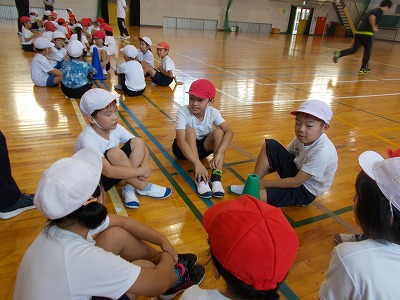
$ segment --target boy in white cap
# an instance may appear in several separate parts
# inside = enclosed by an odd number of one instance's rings
[[[48,218],[47,224],[26,252],[19,267],[13,300],[56,299],[118,299],[123,300],[136,299],[138,295],[155,296],[165,293],[166,299],[172,299],[174,295],[194,284],[200,283],[204,276],[204,267],[196,264],[197,257],[193,254],[178,254],[167,238],[143,223],[127,217],[107,213],[107,208],[102,204],[103,196],[100,183],[102,168],[102,158],[95,149],[87,148],[76,153],[70,158],[64,158],[54,163],[42,176],[35,194],[34,202],[38,210]],[[148,244],[158,246],[159,251]],[[170,287],[174,287],[173,294]]]
[[[32,61],[31,68],[31,78],[34,84],[38,86],[47,87],[53,87],[57,85],[61,82],[62,76],[62,72],[51,65],[46,56],[51,50],[54,44],[47,39],[42,37],[37,37],[34,42],[34,47],[37,51],[37,53],[34,57]]]
[[[314,99],[303,102],[297,110],[290,112],[296,117],[295,122],[295,137],[286,148],[274,139],[266,139],[262,147],[256,163],[253,173],[259,177],[260,191],[260,199],[270,204],[278,207],[293,206],[307,206],[317,197],[321,195],[329,189],[332,183],[338,164],[338,158],[336,148],[326,134],[333,114],[329,106],[323,101]],[[243,185],[232,185],[227,189],[232,193],[237,195],[243,192]],[[264,176],[274,172],[278,172],[280,179],[275,180],[263,180]]]
[[[118,85],[113,86],[116,89],[121,89],[129,96],[140,96],[144,92],[146,84],[143,74],[143,70],[139,62],[135,58],[137,57],[138,51],[133,45],[127,45],[120,50],[123,52],[125,62],[118,66],[115,71],[115,75],[118,75]]]
[[[154,56],[151,50],[152,42],[150,38],[148,37],[138,37],[138,38],[140,42],[138,56],[138,60],[141,64],[144,61],[148,64],[154,68]]]
[[[129,208],[139,208],[139,200],[135,194],[135,189],[137,194],[150,197],[157,199],[163,199],[171,195],[172,191],[171,189],[147,182],[151,174],[150,158],[148,149],[143,140],[133,135],[122,126],[118,124],[117,99],[119,95],[114,95],[100,88],[96,88],[88,91],[82,96],[80,103],[80,108],[82,112],[87,118],[89,125],[81,132],[76,141],[74,147],[74,152],[89,147],[97,149],[103,156],[102,182],[105,190],[107,191],[122,180],[126,181],[125,185],[122,189],[122,194],[125,206]],[[124,145],[119,149],[120,143]]]
[[[91,76],[97,73],[97,70],[91,65],[85,61],[81,60],[83,53],[83,47],[82,43],[77,40],[73,40],[68,44],[67,48],[67,52],[70,59],[63,62],[62,67],[63,77],[61,83],[61,89],[66,96],[70,98],[81,98],[84,93],[92,88]]]
[[[52,66],[57,69],[61,69],[61,65],[65,58],[67,53],[67,51],[65,47],[65,41],[66,37],[65,34],[59,31],[54,31],[52,34],[52,41],[54,45],[51,49],[51,50],[46,56]]]

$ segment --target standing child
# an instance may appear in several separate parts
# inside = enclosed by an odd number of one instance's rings
[[[332,250],[330,265],[319,293],[319,298],[323,300],[330,299],[400,299],[400,291],[398,277],[398,271],[400,267],[400,157],[385,159],[374,151],[366,151],[360,155],[358,160],[362,170],[358,174],[355,185],[356,192],[354,197],[353,212],[356,221],[360,226],[366,239],[361,241],[341,243]]]
[[[125,25],[125,22],[126,12],[128,9],[125,0],[116,0],[117,16],[117,22],[120,33],[119,39],[120,38],[125,39],[129,39],[130,37],[127,29]]]
[[[117,89],[121,89],[129,96],[140,96],[144,92],[146,84],[144,78],[143,74],[143,70],[139,62],[134,59],[137,57],[138,51],[133,45],[127,45],[121,50],[124,55],[124,59],[126,62],[119,65],[115,72],[115,75],[118,75],[118,80],[119,84],[114,86]]]
[[[17,276],[13,300],[76,299],[86,300],[103,299],[118,299],[122,300],[137,299],[138,295],[155,296],[159,295],[163,299],[171,299],[177,294],[194,284],[199,284],[204,277],[204,267],[196,264],[197,257],[193,254],[178,254],[167,238],[143,223],[128,217],[108,214],[106,208],[102,203],[103,197],[99,183],[102,167],[102,158],[96,150],[88,148],[78,152],[71,158],[65,158],[56,162],[44,172],[39,183],[34,200],[37,209],[48,218],[47,224],[27,250],[20,264]],[[159,250],[148,244],[159,246]]]
[[[21,37],[21,46],[22,50],[27,51],[33,52],[34,51],[33,46],[33,40],[35,37],[31,30],[32,24],[30,18],[26,16],[22,16],[20,19],[20,23],[24,26],[22,26]]]
[[[144,61],[152,67],[154,68],[154,58],[153,54],[151,50],[152,42],[150,38],[146,37],[139,37],[140,44],[139,49],[140,50],[138,54],[138,60],[141,64]]]
[[[290,113],[296,116],[294,129],[296,137],[292,140],[286,149],[274,139],[266,139],[262,147],[253,172],[260,178],[260,199],[274,206],[280,207],[291,206],[307,206],[317,197],[321,195],[329,189],[332,183],[338,164],[338,157],[335,147],[326,134],[333,114],[331,109],[325,102],[318,100],[308,100],[300,105],[299,109]],[[242,193],[244,185],[232,185],[227,189],[232,193],[237,195]],[[264,176],[273,172],[277,172],[281,178],[276,180],[263,180]]]
[[[220,198],[224,196],[225,192],[221,183],[222,171],[225,153],[233,137],[233,132],[231,128],[222,117],[220,111],[212,107],[216,93],[215,87],[208,79],[200,79],[193,82],[189,90],[189,104],[181,108],[178,112],[176,118],[176,137],[173,142],[172,149],[175,156],[179,159],[187,159],[193,164],[194,170],[195,182],[197,186],[197,192],[201,197],[210,198],[211,196]],[[212,170],[211,178],[209,180],[207,168],[202,164],[201,160],[213,153],[213,157],[210,161],[210,166]],[[213,126],[217,127],[213,130]]]
[[[67,53],[67,51],[64,46],[66,37],[65,34],[59,31],[55,31],[52,36],[52,40],[55,46],[50,49],[51,50],[46,56],[52,66],[57,69],[61,69],[61,65],[64,60]]]
[[[216,204],[207,210],[204,215],[203,222],[204,227],[207,232],[214,274],[216,279],[223,278],[226,284],[226,289],[222,291],[216,290],[206,290],[193,286],[186,290],[180,300],[207,300],[252,299],[275,300],[279,299],[278,289],[289,271],[296,257],[299,243],[297,235],[280,209],[259,201],[253,197],[246,194],[234,200]]]
[[[96,69],[88,63],[82,60],[81,60],[83,53],[82,44],[78,41],[75,40],[70,42],[67,47],[67,51],[70,58],[70,60],[65,61],[62,65],[63,73],[63,77],[61,83],[61,89],[66,96],[70,98],[81,98],[83,94],[87,91],[92,88],[91,74],[96,74]]]
[[[34,42],[34,46],[37,52],[32,61],[31,68],[31,78],[35,85],[40,86],[54,87],[60,83],[62,78],[62,72],[54,68],[47,59],[46,56],[54,45],[54,44],[45,38],[41,37],[37,37]]]
[[[74,151],[76,152],[84,148],[91,147],[97,149],[103,156],[102,182],[105,190],[107,191],[122,180],[126,180],[126,183],[122,190],[122,194],[125,206],[131,208],[139,208],[139,201],[135,194],[135,188],[137,194],[158,199],[163,199],[171,195],[172,191],[170,188],[163,187],[147,182],[151,174],[150,157],[147,147],[142,139],[134,136],[118,123],[117,99],[120,95],[113,95],[102,89],[96,88],[88,91],[82,96],[80,103],[80,108],[82,112],[87,118],[89,124],[78,137],[74,146]],[[121,143],[125,145],[119,148]]]
[[[105,44],[105,35],[104,31],[100,30],[97,30],[93,35],[93,40],[94,44],[90,46],[90,53],[92,56],[93,52],[93,48],[97,48],[101,66],[103,70],[103,74],[107,75],[108,73],[107,71],[111,68],[110,61],[111,57],[110,59],[109,49]]]
[[[174,79],[177,84],[179,83],[176,81],[175,72],[175,67],[174,63],[170,57],[168,56],[170,47],[166,42],[161,42],[156,45],[157,50],[157,54],[161,59],[161,64],[157,70],[147,62],[143,61],[143,66],[144,74],[149,73],[152,78],[152,82],[158,85],[163,86],[167,86],[171,84]]]

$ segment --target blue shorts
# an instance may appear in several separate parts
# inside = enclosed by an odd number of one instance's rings
[[[106,177],[107,176],[102,175],[101,178],[102,184],[105,191],[107,191],[113,187],[115,185],[119,183],[122,179],[118,179]],[[131,149],[130,142],[132,140],[128,140],[120,149],[128,156],[126,157],[129,157],[132,151]],[[107,160],[108,160],[107,155],[107,153],[110,149],[106,151],[105,151],[104,155]]]
[[[281,178],[295,177],[299,171],[294,162],[295,155],[288,152],[287,149],[274,139],[266,139],[266,153],[270,167],[278,173]],[[302,185],[296,188],[267,188],[267,200],[268,204],[278,207],[295,206],[306,206],[316,199],[314,195],[306,189],[304,185]]]
[[[163,86],[167,86],[171,84],[173,80],[173,78],[172,77],[168,77],[162,74],[161,72],[157,71],[156,72],[153,78],[152,77],[152,82],[158,85]]]
[[[55,76],[53,74],[49,73],[49,76],[46,82],[46,86],[49,87],[53,87],[55,86],[54,82]]]

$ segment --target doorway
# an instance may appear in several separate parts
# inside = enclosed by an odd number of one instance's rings
[[[288,29],[289,27],[288,33],[291,34],[297,34],[301,35],[309,33],[312,17],[314,10],[314,8],[299,7],[293,6],[292,6],[289,20]]]

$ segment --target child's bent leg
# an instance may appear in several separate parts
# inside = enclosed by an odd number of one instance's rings
[[[154,76],[157,71],[153,68],[155,67],[153,67],[145,61],[144,62],[143,60],[142,65],[144,71],[144,75],[145,74],[149,73],[151,77],[155,77]]]
[[[254,169],[254,174],[255,174],[261,179],[266,175],[273,172],[273,169],[271,169],[268,158],[266,150],[267,146],[267,140],[262,146],[259,154],[257,158],[256,165]]]
[[[119,227],[111,227],[98,234],[96,238],[96,246],[103,248],[105,250],[113,253],[120,256],[129,262],[140,259],[148,260],[152,261],[158,254],[160,252],[153,248],[143,241],[138,239],[124,229]]]
[[[206,139],[204,143],[204,147],[206,151],[212,151],[214,154],[214,159],[213,157],[214,162],[211,166],[212,169],[219,169],[221,170],[223,166],[225,152],[218,155],[216,155],[217,151],[218,150],[224,136],[224,133],[222,129],[218,127],[209,134]]]

